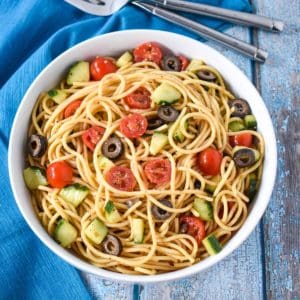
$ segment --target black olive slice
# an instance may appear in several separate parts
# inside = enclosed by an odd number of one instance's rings
[[[234,107],[234,110],[231,115],[233,117],[238,117],[243,118],[247,115],[251,114],[251,109],[247,101],[243,99],[234,99],[228,103],[230,107]]]
[[[151,210],[152,213],[154,217],[158,220],[165,220],[171,216],[171,213],[162,209],[159,207],[155,205],[152,205]],[[170,201],[165,199],[158,201],[162,204],[166,206],[171,208],[173,207]]]
[[[27,146],[29,154],[33,157],[39,158],[40,157],[44,154],[47,148],[47,139],[43,136],[36,134],[34,134],[30,136],[28,140]]]
[[[161,119],[157,117],[152,117],[154,118],[149,118],[148,120],[148,124],[147,129],[149,130],[153,130],[158,128],[164,124],[164,121]]]
[[[167,71],[180,71],[181,67],[181,63],[179,59],[175,56],[165,56],[162,60],[162,68]]]
[[[236,165],[241,168],[246,167],[252,166],[255,162],[255,154],[253,150],[249,148],[244,148],[239,150],[234,153],[233,158],[235,162]]]
[[[194,183],[194,188],[196,189],[200,189],[201,187],[201,182],[198,180],[197,179]]]
[[[168,123],[176,120],[179,114],[179,113],[176,109],[169,105],[164,105],[160,107],[159,108],[157,113],[159,117],[159,118]]]
[[[101,244],[102,246],[103,252],[104,252],[111,255],[117,256],[121,253],[122,249],[122,244],[119,238],[113,235],[109,234],[108,234]]]
[[[210,71],[208,70],[200,70],[196,73],[198,77],[198,78],[205,81],[212,81],[216,80],[217,77]]]
[[[119,157],[123,152],[123,145],[121,141],[118,137],[110,137],[103,143],[102,148],[102,152],[104,156],[110,159],[115,159]]]

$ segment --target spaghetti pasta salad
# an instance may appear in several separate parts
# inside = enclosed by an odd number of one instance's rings
[[[91,61],[80,61],[71,66],[65,79],[56,87],[40,95],[33,109],[28,134],[28,166],[24,171],[24,180],[30,190],[34,210],[47,232],[63,247],[69,248],[76,255],[97,266],[109,270],[129,274],[154,274],[172,271],[193,265],[210,255],[217,254],[231,237],[243,224],[248,214],[249,204],[256,194],[261,177],[264,152],[264,141],[257,129],[257,122],[247,101],[236,97],[228,90],[219,72],[199,59],[189,59],[183,56],[166,53],[157,43],[147,42],[117,58],[107,57],[96,57]]]

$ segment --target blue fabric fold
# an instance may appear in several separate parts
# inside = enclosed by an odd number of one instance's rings
[[[0,174],[0,266],[0,299],[87,299],[91,297],[82,280],[78,271],[57,257],[36,238],[22,217],[15,203],[10,186],[7,168],[7,151],[10,131],[14,116],[21,100],[26,90],[42,69],[61,53],[75,44],[94,36],[113,31],[128,29],[159,29],[178,33],[199,39],[196,35],[142,11],[131,5],[126,6],[111,17],[97,17],[83,13],[61,0],[44,1],[40,0],[13,0],[1,0],[0,5],[0,87],[0,156],[2,160],[2,166]],[[199,2],[242,11],[251,11],[251,6],[247,0],[204,0]],[[193,19],[211,27],[221,30],[225,29],[229,24],[209,18],[188,15]]]

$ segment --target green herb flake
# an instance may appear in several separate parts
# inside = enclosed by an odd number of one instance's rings
[[[105,211],[110,214],[115,208],[115,207],[112,201],[109,200],[105,206]]]

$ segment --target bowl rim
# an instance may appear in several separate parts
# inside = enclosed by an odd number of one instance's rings
[[[246,240],[257,225],[266,209],[270,200],[276,176],[277,162],[277,153],[276,140],[274,130],[269,113],[262,99],[254,85],[240,69],[227,58],[218,51],[203,43],[183,35],[160,30],[142,29],[127,30],[111,32],[85,40],[73,46],[59,55],[46,66],[33,81],[23,97],[15,115],[10,135],[8,153],[8,165],[10,182],[15,200],[20,211],[23,217],[31,229],[40,240],[53,252],[62,259],[80,270],[89,273],[111,280],[130,283],[155,283],[176,280],[191,276],[207,269],[222,260],[229,255],[241,245]],[[13,155],[13,147],[15,136],[17,136],[17,124],[24,108],[28,101],[28,96],[34,90],[36,85],[51,66],[61,60],[76,49],[94,42],[99,39],[120,35],[120,38],[129,34],[142,34],[145,36],[149,33],[157,35],[157,39],[163,40],[163,36],[169,36],[179,40],[185,40],[190,43],[200,43],[202,48],[209,51],[233,69],[235,73],[239,76],[241,81],[245,81],[251,87],[253,92],[263,108],[263,114],[270,126],[269,131],[269,152],[270,158],[273,158],[268,170],[270,178],[267,186],[264,185],[265,199],[261,200],[259,205],[253,205],[253,210],[255,207],[255,214],[248,215],[246,221],[234,236],[230,240],[230,247],[226,245],[220,253],[214,256],[211,256],[200,262],[188,267],[178,270],[161,274],[153,275],[131,275],[123,274],[103,269],[95,266],[80,258],[63,248],[55,242],[42,227],[38,228],[27,214],[19,198],[18,186],[13,179],[15,170]],[[44,233],[40,230],[43,229]]]

